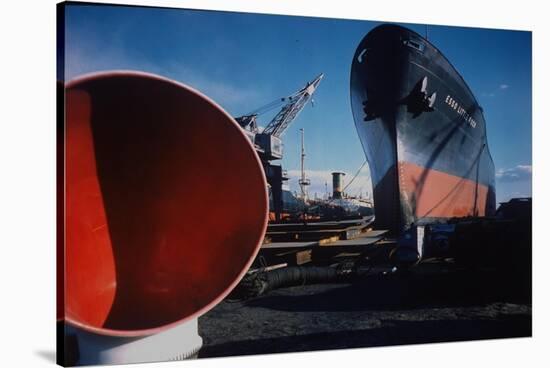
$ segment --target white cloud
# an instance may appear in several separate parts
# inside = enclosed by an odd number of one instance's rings
[[[181,64],[173,64],[168,72],[178,81],[197,89],[221,105],[228,105],[246,103],[246,105],[254,106],[253,104],[258,103],[261,99],[256,90],[242,86],[235,86],[215,79],[207,76],[205,74]]]
[[[496,177],[499,182],[514,182],[530,180],[532,175],[532,165],[517,165],[517,166],[510,168],[503,169],[499,169],[496,173]]]
[[[206,95],[225,108],[243,109],[250,108],[265,103],[265,99],[252,86],[234,85],[221,81],[201,71],[178,62],[170,62],[156,63],[144,58],[130,57],[124,47],[116,47],[112,46],[101,49],[91,42],[83,46],[73,42],[66,47],[65,80],[70,80],[80,75],[99,71],[114,70],[137,70],[160,75],[167,78],[172,79],[195,88]]]
[[[497,89],[491,92],[483,92],[482,95],[484,97],[495,97],[497,92],[502,91],[508,90],[510,86],[507,84],[500,84]]]
[[[514,198],[525,198],[532,197],[531,193],[529,192],[517,191],[501,193],[498,192],[496,193],[500,195],[497,198],[497,203],[504,203]]]

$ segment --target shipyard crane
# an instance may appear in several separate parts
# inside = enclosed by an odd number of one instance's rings
[[[282,149],[282,135],[309,101],[320,83],[324,75],[320,74],[313,81],[309,82],[303,88],[291,95],[274,101],[260,108],[249,114],[236,118],[236,120],[247,133],[253,143],[257,146],[257,150],[261,157],[267,161],[281,159],[283,154]],[[260,131],[257,124],[257,117],[260,115],[281,105],[284,104],[280,110],[264,129]]]
[[[284,174],[281,165],[274,165],[269,161],[282,159],[283,155],[283,146],[281,137],[309,101],[320,83],[324,75],[322,73],[313,80],[309,82],[301,89],[289,96],[278,99],[248,114],[235,118],[246,134],[254,145],[259,155],[263,165],[267,180],[271,188],[272,201],[273,205],[271,209],[275,216],[275,220],[280,220],[283,205],[282,196],[282,182],[289,179]],[[262,131],[258,126],[257,121],[258,116],[283,105],[278,112]]]

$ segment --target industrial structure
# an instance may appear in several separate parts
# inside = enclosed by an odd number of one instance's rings
[[[322,73],[312,81],[307,83],[303,88],[291,95],[274,101],[264,106],[249,114],[234,118],[244,131],[256,148],[262,162],[268,183],[271,189],[271,193],[273,206],[269,211],[274,213],[275,219],[277,221],[281,220],[281,216],[283,204],[282,185],[283,181],[288,180],[283,170],[281,165],[272,164],[271,161],[282,159],[283,153],[282,135],[309,101],[320,83],[324,75]],[[257,122],[258,116],[281,105],[284,104],[280,110],[264,129],[259,128]],[[303,183],[300,184],[301,188],[307,185],[304,176]]]

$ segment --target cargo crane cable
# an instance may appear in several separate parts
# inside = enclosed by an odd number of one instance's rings
[[[282,105],[289,97],[283,97],[274,100],[250,112],[244,115],[245,116],[254,116],[252,115],[258,116],[262,115]]]
[[[344,187],[342,191],[345,192],[346,190],[353,182],[357,177],[361,171],[367,163],[367,160],[365,160],[359,168],[353,177],[348,184]]]
[[[236,118],[238,122],[239,120],[247,121],[277,108],[280,108],[279,112],[273,117],[261,132],[276,137],[281,137],[287,128],[302,110],[307,103],[311,100],[314,93],[324,76],[322,73],[312,81],[307,83],[305,87],[286,97],[279,98],[272,101],[245,115]],[[250,129],[254,131],[256,129]]]
[[[307,85],[289,97],[288,96],[288,101],[269,123],[262,133],[271,135],[275,137],[281,137],[288,127],[295,119],[305,106],[309,102],[324,76],[324,74],[319,74],[312,82],[308,82]]]
[[[281,106],[286,102],[290,102],[303,92],[301,90],[289,96],[278,98],[252,111],[243,116],[250,116],[254,115],[259,116],[264,114]],[[313,98],[311,99],[312,106],[314,104]]]

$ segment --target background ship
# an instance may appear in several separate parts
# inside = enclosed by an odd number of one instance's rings
[[[351,102],[356,127],[368,161],[373,183],[373,194],[377,226],[398,232],[408,229],[410,225],[428,223],[451,217],[482,216],[492,215],[495,211],[495,173],[494,166],[487,144],[487,132],[482,110],[463,78],[437,48],[417,33],[397,25],[381,25],[370,31],[360,43],[354,56],[351,71]]]

